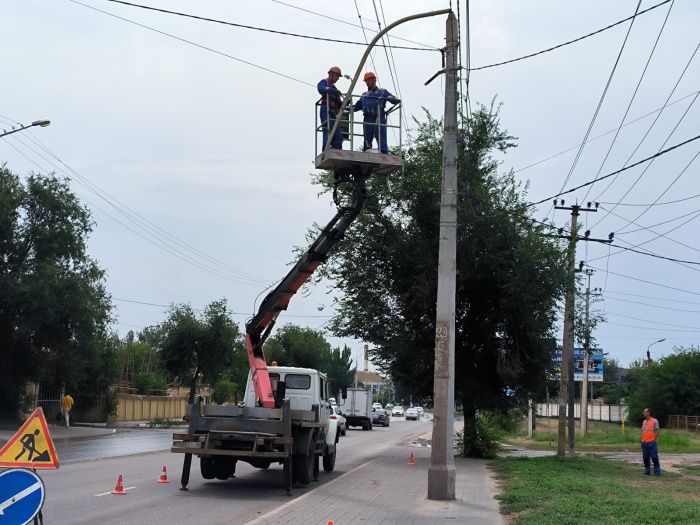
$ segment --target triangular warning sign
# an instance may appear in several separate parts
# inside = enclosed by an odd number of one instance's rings
[[[60,466],[53,442],[48,431],[48,426],[42,408],[38,407],[25,422],[17,432],[0,450],[0,467],[39,469],[56,469]]]

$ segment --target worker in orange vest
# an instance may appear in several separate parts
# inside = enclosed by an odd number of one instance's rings
[[[650,475],[650,460],[653,461],[654,469],[654,474],[656,477],[660,476],[660,464],[658,456],[657,442],[659,434],[659,425],[658,420],[650,416],[649,408],[645,408],[643,412],[644,419],[642,423],[642,430],[641,445],[645,470],[645,475]]]

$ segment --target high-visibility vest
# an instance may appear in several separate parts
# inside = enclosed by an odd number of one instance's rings
[[[649,418],[649,420],[644,420],[642,424],[642,442],[647,443],[655,441],[655,427],[658,422],[655,418]]]

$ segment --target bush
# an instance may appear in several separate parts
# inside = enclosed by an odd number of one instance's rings
[[[137,394],[144,395],[165,395],[167,390],[167,383],[163,377],[153,372],[141,372],[136,375],[134,382],[134,386],[137,390]]]
[[[496,419],[492,413],[486,412],[478,416],[472,425],[465,421],[465,426],[462,430],[455,433],[455,445],[459,454],[465,457],[480,458],[494,458],[500,449],[500,441],[502,433],[497,424]]]
[[[231,381],[227,379],[221,379],[215,384],[212,396],[213,401],[218,404],[223,404],[234,399],[237,389],[237,385]]]

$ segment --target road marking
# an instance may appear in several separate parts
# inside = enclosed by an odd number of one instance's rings
[[[259,522],[264,520],[281,512],[288,507],[293,505],[301,501],[313,493],[317,489],[313,489],[300,496],[264,514],[245,524],[246,525],[254,525]],[[374,461],[376,459],[371,459],[336,478],[322,485],[324,488],[332,485],[339,481],[346,476],[351,474],[365,467]]]
[[[107,491],[109,492],[106,492],[94,495],[94,497],[99,497],[111,494],[111,491]],[[131,486],[133,487],[125,487],[124,490],[126,491],[131,490],[137,488],[136,486]]]
[[[0,504],[0,516],[4,514],[4,510],[9,507],[13,504],[22,499],[28,496],[34,492],[42,487],[41,482],[37,482],[24,489]]]

